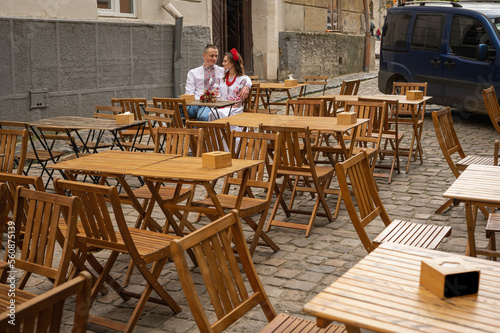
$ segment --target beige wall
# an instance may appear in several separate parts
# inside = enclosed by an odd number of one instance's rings
[[[273,80],[277,79],[278,64],[279,58],[279,39],[280,21],[276,19],[279,16],[282,0],[252,0],[252,23],[253,45],[253,49],[254,71],[256,75],[269,80]]]
[[[356,35],[365,34],[365,19],[363,9],[363,1],[342,0],[342,13],[341,17],[342,23],[342,33],[352,34]]]
[[[120,21],[131,21],[143,23],[167,23],[174,24],[174,19],[166,11],[162,9],[162,4],[169,2],[165,0],[136,0],[137,10],[137,18],[126,18],[98,16],[96,0],[0,0],[0,16],[13,17],[47,18],[88,19],[98,19]],[[184,25],[192,25],[211,26],[211,0],[172,0],[171,2],[184,17]]]
[[[326,30],[327,22],[327,0],[283,0],[282,10],[281,13],[284,19],[283,26],[279,28],[284,31],[317,32],[323,32]]]

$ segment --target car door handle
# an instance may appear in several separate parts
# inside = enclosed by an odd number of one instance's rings
[[[432,59],[430,62],[433,66],[433,67],[437,68],[441,63],[441,61],[437,58]]]
[[[445,62],[445,66],[449,69],[451,69],[455,66],[455,62],[451,61],[452,60],[448,60]]]

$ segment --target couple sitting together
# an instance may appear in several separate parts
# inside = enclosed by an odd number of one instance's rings
[[[227,117],[231,110],[231,115],[243,112],[243,101],[248,97],[250,89],[252,85],[250,78],[244,74],[244,70],[243,61],[240,54],[233,48],[230,52],[225,54],[222,65],[224,67],[220,67],[215,64],[218,58],[218,48],[214,45],[207,45],[204,50],[203,55],[204,62],[202,66],[189,71],[187,78],[185,89],[185,94],[191,94],[195,95],[195,100],[199,101],[202,94],[206,91],[213,91],[217,97],[217,100],[232,101],[238,102],[231,107],[221,108],[217,109],[219,118]],[[187,106],[189,119],[196,119],[202,121],[209,121],[217,119],[217,116],[212,113],[209,107]]]

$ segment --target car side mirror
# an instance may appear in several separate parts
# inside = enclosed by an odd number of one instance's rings
[[[486,44],[479,44],[477,47],[476,57],[478,61],[484,61],[487,59],[488,47]]]

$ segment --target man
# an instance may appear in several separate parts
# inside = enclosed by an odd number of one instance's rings
[[[215,86],[219,86],[224,76],[224,69],[216,64],[218,57],[218,48],[214,45],[210,44],[206,46],[202,55],[204,62],[202,66],[193,69],[188,72],[185,89],[185,94],[194,94],[197,102],[205,90],[213,90]],[[206,107],[188,106],[188,114],[190,119],[194,118],[201,121],[208,121],[209,119],[210,108]],[[240,98],[243,100],[248,97],[251,86],[251,81],[243,88],[240,94]]]

